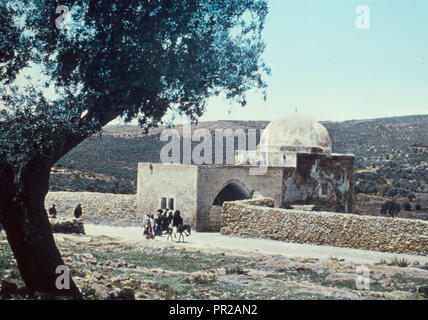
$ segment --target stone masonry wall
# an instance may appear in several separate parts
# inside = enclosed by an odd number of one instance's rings
[[[387,252],[428,255],[428,222],[397,218],[365,216],[327,212],[313,212],[264,207],[259,205],[273,203],[273,199],[262,199],[228,202],[223,203],[223,227],[220,233],[229,235],[231,234],[250,237],[259,237],[292,242],[355,248]]]
[[[77,204],[81,203],[83,214],[81,219],[84,223],[103,224],[117,226],[140,226],[141,224],[137,217],[136,199],[135,195],[126,195],[85,192],[49,192],[46,197],[45,202],[45,207],[47,211],[54,202],[58,213],[58,219],[65,218],[74,218],[74,210]]]
[[[209,231],[213,232],[217,232],[221,229],[222,225],[222,206],[218,205],[214,205],[211,207],[210,216],[210,220]]]
[[[174,209],[179,209],[186,224],[190,224],[195,228],[195,224],[197,209],[197,193],[198,167],[189,165],[172,164],[138,163],[138,170],[137,197],[137,217],[142,220],[143,215],[147,213],[154,213],[157,209],[161,208],[161,199],[174,199]]]

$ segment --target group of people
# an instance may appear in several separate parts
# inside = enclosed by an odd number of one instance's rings
[[[79,219],[82,215],[83,213],[82,208],[80,202],[76,207],[74,211],[74,215],[76,219]],[[56,219],[58,213],[57,212],[55,204],[52,204],[48,211],[50,217],[54,219]],[[3,228],[0,222],[0,232],[1,232]]]
[[[172,232],[175,234],[183,227],[183,219],[179,210],[175,210],[174,214],[172,210],[162,209],[158,209],[156,213],[156,218],[154,214],[145,215],[143,223],[143,227],[144,233],[147,239],[152,239],[156,236],[161,236],[165,232],[169,234]]]
[[[74,210],[74,216],[77,220],[78,219],[82,216],[83,213],[82,208],[80,203],[79,203]],[[55,219],[57,216],[57,212],[55,204],[54,205],[53,203],[51,208],[49,208],[48,212],[51,218]]]

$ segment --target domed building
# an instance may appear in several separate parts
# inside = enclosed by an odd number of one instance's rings
[[[261,137],[260,146],[272,151],[282,151],[331,154],[332,150],[332,144],[327,129],[317,121],[307,116],[297,114],[293,114],[273,121],[266,127]]]
[[[235,150],[234,163],[223,164],[143,163],[138,164],[137,208],[140,215],[146,212],[154,212],[159,208],[179,209],[187,222],[193,225],[199,231],[217,231],[221,228],[222,217],[221,204],[226,201],[249,199],[255,192],[274,199],[276,207],[285,207],[289,205],[315,205],[323,210],[339,212],[352,212],[352,207],[354,154],[332,154],[332,143],[327,130],[323,125],[308,116],[294,114],[271,121],[261,134],[259,145],[253,150]],[[181,150],[185,149],[182,140]]]

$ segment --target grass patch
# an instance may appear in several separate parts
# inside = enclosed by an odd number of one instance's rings
[[[247,262],[247,259],[230,256],[226,256],[214,254],[200,253],[190,253],[183,251],[179,251],[167,249],[154,252],[148,252],[132,250],[126,250],[118,252],[112,252],[96,251],[92,253],[98,262],[104,262],[108,260],[117,261],[121,260],[142,267],[151,269],[156,268],[172,271],[191,272],[221,268],[231,264],[241,264]]]
[[[395,266],[402,267],[406,267],[410,265],[410,262],[403,258],[401,259],[396,258],[398,257],[394,257],[389,263],[386,259],[382,259],[376,264],[381,265]]]
[[[13,254],[9,245],[7,242],[2,242],[0,245],[0,278],[13,282],[19,287],[23,287],[25,285],[20,275],[18,267],[13,256]],[[6,240],[1,235],[0,240]]]
[[[234,266],[230,267],[226,267],[226,273],[227,275],[234,274],[244,275],[248,274],[248,271],[243,270],[240,266]]]

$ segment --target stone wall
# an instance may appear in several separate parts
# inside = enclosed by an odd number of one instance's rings
[[[282,197],[282,186],[283,168],[267,168],[266,174],[260,175],[250,175],[250,166],[227,166],[207,165],[198,167],[198,174],[197,197],[198,201],[196,226],[198,231],[209,231],[210,217],[211,206],[219,193],[229,184],[235,183],[241,186],[250,196],[255,191],[261,192],[267,197],[273,198],[277,206],[281,205]]]
[[[214,205],[211,207],[210,214],[210,218],[209,231],[213,232],[217,232],[221,229],[222,225],[222,206],[218,205]]]
[[[74,210],[77,204],[81,203],[83,214],[81,219],[85,223],[103,224],[119,226],[136,226],[140,225],[137,218],[136,209],[136,204],[135,195],[124,195],[87,192],[49,192],[46,197],[45,202],[45,207],[47,211],[54,202],[58,213],[58,219],[63,218],[74,218]]]
[[[186,224],[191,224],[193,228],[196,219],[197,205],[197,195],[198,167],[193,165],[138,163],[138,170],[137,197],[137,207],[138,217],[142,218],[145,213],[154,213],[157,209],[161,208],[161,202],[162,198],[166,198],[168,204],[169,199],[173,199],[174,203],[174,209],[179,209]]]
[[[77,219],[50,219],[53,234],[54,233],[75,234],[85,234],[84,224],[79,220]]]
[[[272,205],[273,199],[255,199],[246,201],[224,202],[223,207],[223,223],[222,234],[232,234],[250,237],[260,237],[291,242],[354,248],[387,252],[428,255],[428,222],[406,219],[355,215],[327,212],[313,212],[281,209],[259,206],[264,203]]]
[[[316,204],[328,211],[343,212],[352,212],[353,178],[353,168],[354,156],[350,155],[342,155],[332,154],[330,157],[322,154],[303,154],[297,154],[297,162],[295,170],[285,169],[283,179],[284,187],[283,204]]]

